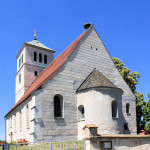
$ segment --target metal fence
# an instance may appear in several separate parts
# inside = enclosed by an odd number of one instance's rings
[[[0,150],[3,150],[3,146],[4,145],[0,144]]]
[[[43,141],[37,142],[23,143],[9,144],[9,150],[85,150],[85,141],[81,140],[83,141]]]

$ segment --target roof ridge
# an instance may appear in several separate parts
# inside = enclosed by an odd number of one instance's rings
[[[79,44],[80,42],[89,30],[91,28],[89,28],[85,31],[68,47],[51,63],[50,63],[48,67],[46,67],[34,81],[30,86],[23,96],[20,99],[12,108],[5,116],[5,117],[11,112],[18,106],[23,102],[24,102],[26,98],[27,98],[34,92],[42,85],[54,75],[63,65],[67,60],[69,57]]]

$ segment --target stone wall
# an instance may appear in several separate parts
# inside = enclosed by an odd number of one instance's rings
[[[87,139],[86,142],[86,150],[95,150],[97,149],[104,150],[103,143],[107,141],[108,143],[108,141],[112,143],[112,150],[149,150],[150,148],[150,136],[138,136],[140,135],[134,136],[126,136],[122,135],[124,136],[119,135],[121,136],[113,135],[114,136],[110,135],[104,136],[103,135],[100,137]]]
[[[62,67],[57,71],[53,77],[42,86],[42,91],[41,95],[42,103],[42,112],[43,120],[42,137],[40,138],[47,139],[51,139],[52,137],[55,139],[77,139],[78,131],[77,103],[77,98],[76,91],[89,74],[96,68],[113,83],[124,91],[122,98],[122,106],[123,116],[120,120],[122,124],[128,121],[129,129],[129,134],[136,134],[136,112],[135,97],[130,89],[123,79],[122,77],[116,68],[110,56],[99,37],[95,30],[92,26],[75,50],[68,59]],[[54,118],[54,111],[53,102],[55,94],[60,94],[63,98],[64,108],[64,117],[59,119]],[[129,103],[131,107],[130,114],[131,112],[131,116],[126,115],[126,103]],[[116,135],[118,132],[116,130]]]

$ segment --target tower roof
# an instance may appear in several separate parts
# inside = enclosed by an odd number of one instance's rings
[[[17,55],[16,58],[18,58],[18,57],[22,51],[25,46],[29,46],[42,49],[45,50],[51,51],[51,52],[55,53],[55,51],[51,49],[44,45],[40,42],[35,39],[29,42],[25,42]]]
[[[33,40],[29,42],[26,42],[25,44],[37,47],[42,48],[53,51],[55,51],[51,49],[41,43],[37,40]]]
[[[116,88],[120,89],[115,85],[101,73],[96,69],[95,68],[83,82],[77,90],[78,91],[80,91],[86,89],[98,87],[107,87],[112,88]]]

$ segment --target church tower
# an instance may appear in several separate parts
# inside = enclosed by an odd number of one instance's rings
[[[35,33],[34,37],[35,37],[33,41],[24,43],[17,56],[16,57],[17,61],[17,65],[16,84],[16,102],[15,100],[16,104],[19,100],[24,94],[30,86],[32,83],[41,72],[54,60],[54,55],[55,51],[47,47],[38,41],[37,42],[36,35]]]

